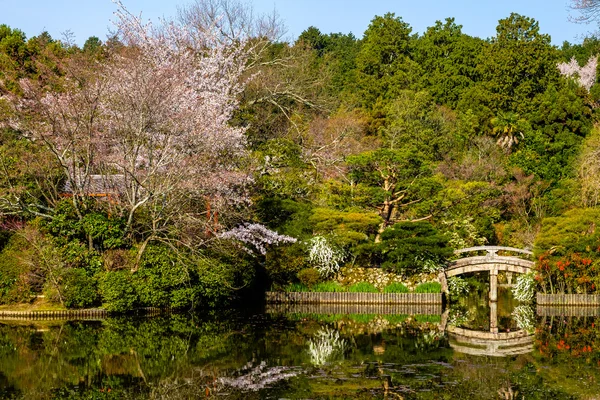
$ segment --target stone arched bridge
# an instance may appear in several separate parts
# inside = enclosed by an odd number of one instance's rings
[[[454,261],[446,268],[440,274],[439,278],[442,285],[442,291],[448,293],[447,279],[454,276],[475,272],[486,271],[490,273],[490,301],[497,301],[497,276],[499,271],[504,271],[524,274],[532,270],[534,266],[534,262],[523,257],[531,258],[533,253],[531,251],[509,247],[493,246],[480,246],[456,250],[454,254],[460,254],[478,252],[486,252],[486,255],[479,255],[464,257]],[[519,256],[498,255],[498,252],[507,253],[515,253]]]

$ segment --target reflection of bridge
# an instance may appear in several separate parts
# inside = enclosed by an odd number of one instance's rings
[[[534,336],[523,330],[512,332],[495,333],[469,330],[452,326],[447,327],[450,341],[450,347],[458,352],[472,355],[502,357],[530,353],[533,349]]]
[[[444,292],[448,293],[447,279],[451,277],[467,273],[486,271],[490,273],[490,301],[493,302],[497,301],[497,276],[499,271],[504,271],[524,274],[530,271],[534,265],[533,261],[524,259],[517,256],[510,256],[498,255],[498,252],[505,252],[523,254],[527,256],[531,256],[532,252],[525,250],[510,247],[490,246],[480,246],[456,250],[455,254],[486,251],[486,255],[466,257],[453,261],[444,271],[440,272],[439,278]]]

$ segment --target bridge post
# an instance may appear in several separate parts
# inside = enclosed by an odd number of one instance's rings
[[[498,334],[498,328],[497,307],[497,302],[495,301],[490,301],[489,306],[490,304],[490,332],[494,334]]]
[[[498,269],[497,265],[493,265],[495,266],[490,270],[490,278],[489,276],[490,287],[489,298],[490,302],[496,302],[498,299]]]

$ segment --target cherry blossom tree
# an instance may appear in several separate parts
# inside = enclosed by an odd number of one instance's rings
[[[229,121],[238,104],[237,98],[245,86],[244,74],[249,53],[242,38],[236,42],[224,43],[217,28],[200,30],[178,22],[163,20],[158,24],[146,22],[126,9],[120,1],[115,1],[118,7],[114,23],[117,35],[123,46],[115,47],[104,62],[73,57],[66,61],[63,74],[53,77],[51,84],[21,80],[22,95],[9,97],[15,112],[11,125],[33,140],[44,143],[63,168],[76,210],[81,211],[80,199],[88,193],[92,176],[98,174],[113,182],[121,200],[108,205],[127,219],[126,234],[134,235],[143,242],[141,252],[150,240],[177,240],[179,245],[196,246],[207,222],[205,204],[210,204],[212,213],[249,203],[246,187],[251,180],[245,170],[246,144],[244,129],[231,126]],[[144,209],[145,218],[143,226],[136,225],[135,216]]]
[[[558,68],[561,74],[568,77],[576,78],[579,85],[589,91],[596,81],[596,72],[598,61],[598,56],[593,56],[588,61],[584,67],[580,67],[577,61],[574,57],[567,63],[559,63]]]

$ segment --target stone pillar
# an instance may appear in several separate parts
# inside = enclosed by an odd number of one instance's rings
[[[489,306],[490,304],[490,332],[496,334],[498,333],[498,328],[497,307],[497,302],[495,301],[490,301]]]
[[[497,267],[495,267],[490,270],[490,276],[489,280],[490,286],[489,298],[490,302],[496,302],[498,299],[498,271]]]

